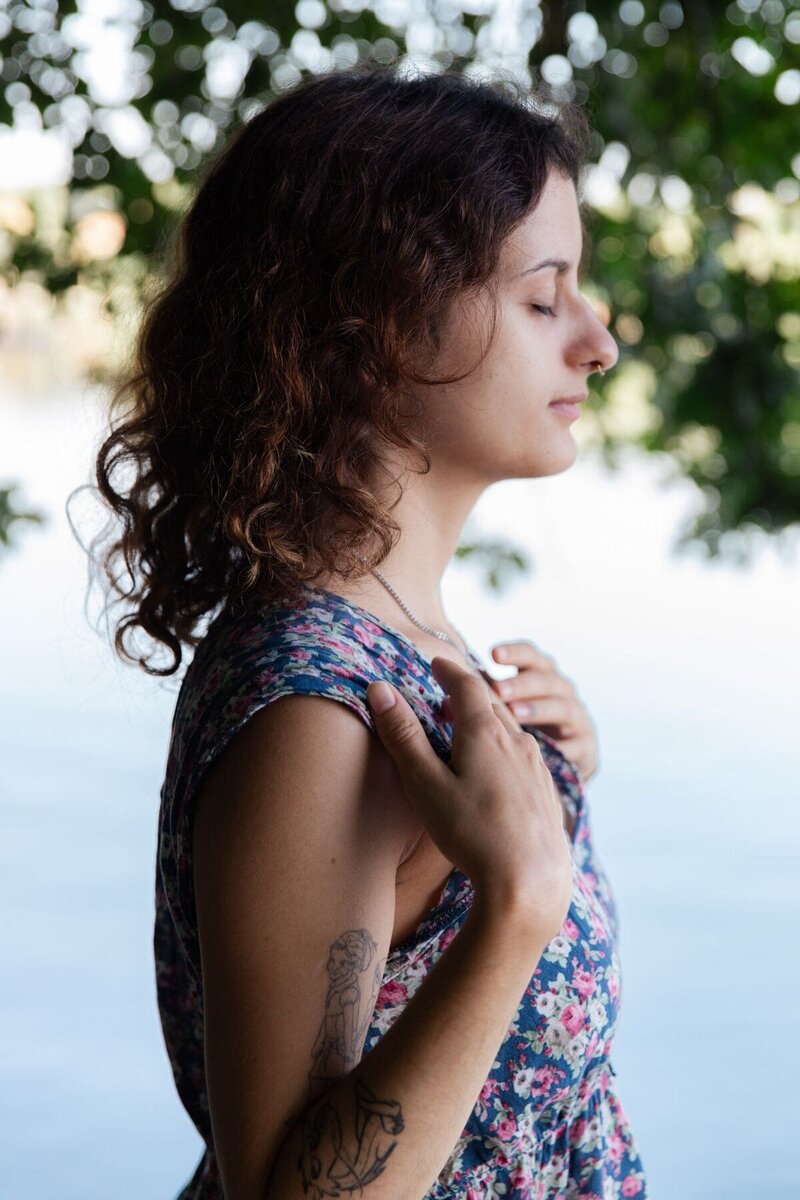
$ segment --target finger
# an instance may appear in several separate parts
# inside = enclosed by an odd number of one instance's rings
[[[577,726],[574,707],[565,700],[559,697],[549,697],[544,699],[538,698],[533,702],[528,700],[511,702],[509,706],[518,720],[526,720],[535,719],[538,724],[557,724],[572,734],[577,732]]]
[[[520,727],[519,723],[503,701],[492,702],[491,706],[498,718],[510,733],[520,733]]]
[[[504,680],[493,680],[493,687],[507,703],[513,700],[534,699],[550,696],[567,696],[574,694],[571,682],[552,670],[529,667],[523,669],[517,676]]]
[[[554,665],[554,660],[541,649],[528,640],[516,640],[518,641],[502,642],[491,649],[495,661],[506,664],[525,666],[541,666]]]
[[[369,682],[366,693],[375,726],[382,743],[392,757],[402,781],[412,786],[419,786],[420,780],[429,785],[445,786],[450,773],[448,767],[441,760],[431,744],[417,714],[399,690],[385,680],[378,680]],[[383,707],[386,699],[392,700],[388,707]]]
[[[471,715],[486,711],[487,692],[482,679],[472,670],[464,671],[459,664],[453,664],[451,660],[444,660],[448,665],[441,670],[440,686],[450,690],[444,697],[441,707],[442,716],[454,726],[454,738],[461,723]],[[517,733],[521,732],[519,723],[503,701],[492,702],[491,692],[488,697],[490,707],[509,733]],[[447,667],[455,665],[461,677],[455,676],[449,681],[444,678],[447,673]],[[477,693],[469,694],[474,690],[466,686],[465,676],[477,689]]]
[[[464,667],[450,659],[436,655],[431,661],[432,672],[436,681],[443,689],[450,702],[450,711],[460,722],[472,715],[485,713],[491,701],[482,678],[475,673],[473,669]]]

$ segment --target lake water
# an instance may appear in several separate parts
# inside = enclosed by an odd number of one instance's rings
[[[595,840],[621,909],[622,1015],[613,1053],[621,1097],[639,1143],[653,1200],[794,1200],[800,1195],[799,901],[800,897],[799,566],[767,547],[749,569],[704,563],[697,553],[677,558],[670,550],[678,525],[697,500],[690,484],[661,487],[665,463],[632,457],[619,474],[609,474],[586,453],[560,477],[498,484],[482,496],[466,532],[505,535],[532,556],[534,569],[499,597],[486,589],[472,565],[453,562],[442,587],[449,616],[485,660],[495,641],[526,637],[548,652],[577,686],[599,730],[600,770],[586,788]],[[0,706],[2,938],[0,1149],[3,1200],[171,1200],[194,1170],[202,1146],[176,1096],[158,1022],[151,950],[156,819],[176,687],[120,665],[84,617],[85,561],[68,528],[63,506],[69,490],[86,480],[99,426],[97,397],[89,389],[58,396],[3,400],[0,478],[22,480],[25,501],[49,514],[45,528],[17,527],[18,548],[0,557]]]

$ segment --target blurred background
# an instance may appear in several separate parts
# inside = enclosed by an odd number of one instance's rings
[[[600,770],[587,786],[591,825],[620,909],[624,1001],[612,1057],[655,1200],[797,1200],[800,1171],[798,900],[800,889],[799,587],[800,469],[800,6],[783,0],[548,3],[520,0],[300,0],[296,3],[117,0],[0,0],[0,862],[2,933],[0,1149],[3,1200],[127,1200],[174,1196],[191,1175],[202,1147],[176,1096],[158,1022],[151,950],[156,819],[178,677],[159,681],[115,660],[87,585],[87,560],[67,521],[66,496],[90,480],[112,379],[131,345],[141,298],[173,223],[191,197],[195,170],[235,126],[305,75],[373,58],[411,74],[455,67],[471,76],[520,78],[546,97],[578,99],[597,129],[585,194],[592,257],[584,289],[620,344],[619,366],[594,389],[573,431],[580,454],[562,476],[497,484],[481,497],[443,584],[447,612],[488,664],[491,644],[516,637],[534,640],[576,684],[599,730]],[[97,529],[98,507],[84,491],[70,507],[84,542]]]

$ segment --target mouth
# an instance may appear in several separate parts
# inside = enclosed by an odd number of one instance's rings
[[[573,419],[579,417],[580,413],[579,405],[587,398],[583,393],[572,397],[567,397],[551,402],[548,406],[561,415]]]

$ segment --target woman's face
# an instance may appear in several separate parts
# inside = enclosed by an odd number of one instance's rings
[[[587,377],[600,366],[607,370],[618,361],[616,342],[579,288],[578,275],[583,236],[575,188],[569,178],[552,170],[536,210],[517,227],[503,246],[497,282],[497,325],[491,349],[478,370],[460,382],[422,390],[425,405],[424,436],[432,454],[434,469],[453,472],[484,484],[507,478],[537,477],[559,473],[572,465],[578,449],[571,430],[574,420],[550,405],[560,397],[587,396]],[[485,296],[460,302],[452,312],[431,377],[462,372],[474,363],[489,339],[492,301]],[[563,260],[567,265],[563,271],[550,264],[533,269],[544,260]]]

